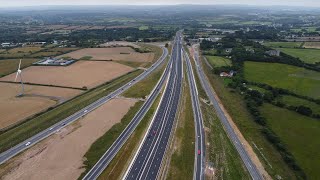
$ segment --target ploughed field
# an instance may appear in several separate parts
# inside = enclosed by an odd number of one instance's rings
[[[62,88],[29,85],[25,85],[25,92],[29,96],[19,97],[15,96],[20,93],[20,85],[18,84],[4,83],[0,83],[0,94],[1,92],[0,101],[0,112],[1,116],[0,121],[0,130],[16,123],[25,119],[26,118],[57,104],[58,103],[64,101],[73,97],[83,92],[79,90]]]
[[[66,67],[56,66],[33,66],[26,68],[22,71],[24,82],[39,84],[60,86],[81,88],[86,87],[91,88],[120,76],[129,72],[133,70],[133,68],[117,63],[113,62],[109,62],[85,61],[78,61]],[[16,73],[13,73],[0,79],[2,81],[14,81]]]
[[[60,57],[70,57],[76,59],[80,59],[87,58],[91,60],[106,60],[123,61],[144,62],[149,62],[153,61],[154,57],[154,53],[144,53],[134,52],[136,51],[129,47],[112,47],[110,48],[87,48],[75,51],[59,56]]]

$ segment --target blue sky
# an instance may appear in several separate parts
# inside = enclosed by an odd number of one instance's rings
[[[149,0],[49,0],[0,0],[0,7],[17,6],[26,6],[49,5],[111,5],[146,5],[144,4],[151,5],[167,5],[180,4],[235,4],[256,5],[278,5],[299,6],[303,6],[320,7],[320,0],[195,0],[159,0],[155,1]]]

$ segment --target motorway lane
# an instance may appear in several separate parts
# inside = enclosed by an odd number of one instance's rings
[[[181,32],[178,32],[174,44],[171,59],[172,57],[173,65],[170,74],[168,83],[161,102],[147,133],[136,155],[125,176],[126,179],[156,179],[160,169],[162,160],[167,147],[169,138],[171,133],[176,114],[181,93],[182,72],[181,49]]]
[[[188,54],[184,50],[184,56],[186,61],[187,67],[188,80],[189,80],[190,93],[192,97],[192,103],[194,116],[195,126],[196,135],[195,139],[196,139],[195,150],[195,154],[194,173],[194,178],[192,179],[202,180],[204,179],[205,157],[205,133],[203,123],[203,119],[199,100],[197,86],[195,80],[191,63]],[[200,154],[197,152],[200,151]]]
[[[159,95],[161,87],[163,86],[172,66],[172,61],[170,61],[167,66],[162,76],[157,84],[146,101],[125,129],[110,147],[94,166],[85,176],[85,177],[82,179],[87,180],[97,179],[99,176],[109,164],[112,160],[134,131],[145,115],[148,111],[158,95]]]
[[[215,96],[211,86],[208,81],[206,76],[203,71],[199,60],[199,56],[197,51],[195,49],[194,54],[197,72],[201,82],[202,86],[206,92],[210,100],[213,104],[214,108],[228,135],[234,145],[251,176],[253,180],[262,180],[263,178],[257,168],[252,161],[250,157],[246,151],[234,130],[227,119],[218,102]]]
[[[132,86],[146,77],[160,65],[165,62],[166,61],[164,61],[168,53],[167,49],[163,47],[162,48],[163,52],[162,56],[158,59],[156,63],[147,70],[138,76],[134,79],[108,95],[103,97],[84,108],[70,116],[48,128],[44,130],[30,138],[18,144],[4,152],[0,154],[0,164],[4,163],[5,162],[12,157],[32,146],[38,142],[44,139],[58,131],[65,126],[75,121],[89,113],[99,107],[113,98],[119,95],[128,89]],[[25,144],[29,143],[30,142],[28,146]]]

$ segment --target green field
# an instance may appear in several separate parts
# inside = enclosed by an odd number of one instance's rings
[[[241,96],[233,90],[225,86],[223,80],[218,76],[212,73],[209,67],[204,63],[202,63],[206,74],[207,75],[212,86],[226,109],[241,132],[245,138],[253,148],[260,160],[263,164],[268,173],[275,179],[278,174],[284,179],[296,179],[294,173],[283,160],[280,154],[275,147],[271,144],[269,142],[261,132],[263,127],[259,125],[253,120],[252,116],[246,108],[246,104]],[[253,144],[254,142],[259,149],[259,152],[254,146]]]
[[[141,26],[140,25],[139,30],[148,30],[150,28],[147,26],[143,26],[145,25]]]
[[[19,65],[20,60],[18,59],[10,59],[6,60],[0,60],[0,77],[7,75],[16,71]],[[21,69],[22,69],[29,66],[33,63],[39,60],[35,59],[22,59],[21,64]]]
[[[17,144],[49,127],[54,124],[71,115],[97,100],[102,97],[107,95],[114,90],[121,87],[124,84],[130,81],[137,76],[142,73],[142,70],[137,70],[135,71],[117,78],[100,86],[89,91],[66,102],[60,105],[53,109],[48,111],[33,118],[20,125],[0,134],[0,152],[2,152]]]
[[[262,115],[267,118],[267,123],[275,133],[279,136],[281,141],[288,149],[291,152],[298,163],[305,172],[309,180],[310,179],[320,179],[319,167],[320,161],[320,142],[318,138],[320,135],[320,121],[301,115],[297,113],[268,104],[264,104],[261,110]]]
[[[300,58],[304,62],[313,64],[317,62],[320,62],[320,50],[316,49],[306,49],[288,48],[278,48],[281,52],[285,53],[294,57]]]
[[[267,84],[271,86],[286,89],[298,94],[307,96],[315,98],[320,98],[320,73],[315,71],[307,70],[303,68],[284,64],[272,63],[258,62],[254,62],[246,61],[244,64],[244,75],[245,79],[252,82],[263,83]]]
[[[296,32],[302,32],[303,28],[304,29],[308,32],[317,32],[316,28],[317,30],[317,27],[303,27],[301,28],[295,28],[291,29],[291,31]]]
[[[231,66],[231,60],[224,57],[216,56],[206,56],[207,59],[212,66],[217,67],[227,66]]]
[[[265,42],[264,45],[269,47],[276,48],[299,48],[302,44],[302,42]]]
[[[286,96],[288,95],[284,96],[283,96],[278,99],[281,102],[290,106],[299,106],[301,105],[311,108],[312,112],[316,114],[320,114],[320,105],[310,101],[303,99],[292,96]]]

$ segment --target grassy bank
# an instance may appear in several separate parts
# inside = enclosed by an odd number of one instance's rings
[[[213,163],[214,171],[214,178],[211,175],[207,176],[207,179],[235,179],[233,180],[244,179],[250,179],[250,176],[243,163],[239,155],[234,146],[229,139],[220,121],[213,110],[213,107],[207,104],[202,102],[201,105],[201,110],[202,110],[205,127],[207,128],[206,135],[206,140],[208,144],[206,153],[207,161]]]
[[[189,88],[189,84],[185,82],[183,90],[183,95],[181,96],[182,100],[180,104],[181,106],[177,122],[177,128],[174,135],[173,153],[171,157],[169,169],[168,170],[167,179],[184,180],[193,179],[193,175],[195,148],[195,131],[192,106],[190,91]]]
[[[109,165],[103,172],[100,176],[99,179],[120,179],[126,168],[130,162],[131,158],[129,157],[133,157],[138,147],[140,142],[143,138],[145,132],[146,132],[148,125],[150,122],[160,102],[160,100],[161,94],[159,95],[155,101],[148,111],[147,113],[128,140],[120,150],[115,157],[111,162]]]
[[[224,106],[243,135],[253,148],[256,153],[263,164],[268,173],[274,178],[278,175],[285,179],[294,179],[296,178],[294,174],[284,161],[279,153],[269,142],[261,133],[262,127],[256,123],[251,115],[248,111],[245,103],[242,97],[233,90],[228,88],[224,84],[223,79],[212,73],[209,68],[203,63],[204,70],[209,79],[210,82],[220,99],[224,105]],[[253,144],[254,142],[257,147],[256,149]]]
[[[2,152],[17,144],[34,135],[67,117],[73,114],[88,105],[102,97],[107,95],[111,92],[120,87],[124,84],[130,81],[142,72],[141,70],[138,70],[120,77],[112,81],[102,85],[85,93],[70,100],[60,105],[55,108],[44,113],[14,128],[13,128],[6,132],[0,135],[0,152]]]

